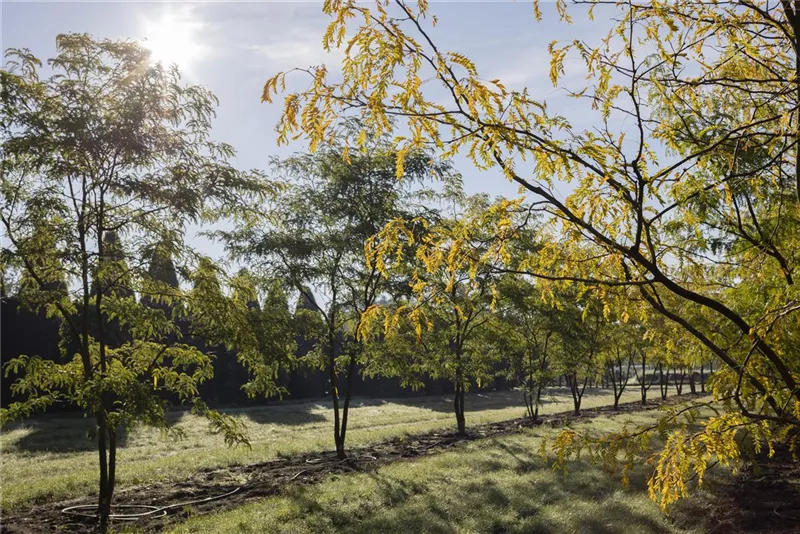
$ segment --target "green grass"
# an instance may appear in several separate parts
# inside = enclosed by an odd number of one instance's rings
[[[548,427],[539,427],[514,434],[461,444],[455,449],[412,461],[395,462],[370,473],[328,477],[321,484],[288,487],[284,494],[219,513],[193,517],[173,530],[173,534],[204,533],[385,533],[576,533],[687,534],[701,531],[682,528],[669,520],[647,497],[643,473],[634,471],[629,488],[623,489],[619,478],[585,462],[570,462],[566,476],[554,470],[537,455],[541,439],[559,431]],[[659,415],[652,412],[613,418],[603,417],[575,426],[605,431],[620,428],[621,420],[652,421]]]
[[[303,403],[284,403],[256,408],[230,410],[247,423],[252,449],[225,446],[219,436],[209,435],[204,419],[181,412],[173,413],[174,423],[187,434],[183,440],[169,440],[156,431],[145,428],[136,429],[125,436],[119,449],[117,479],[119,488],[141,483],[182,480],[200,469],[261,462],[283,455],[332,449],[332,413],[326,400]],[[9,428],[0,434],[0,472],[2,476],[2,509],[6,511],[39,503],[76,498],[88,498],[96,494],[97,458],[93,443],[87,436],[92,426],[91,420],[78,416],[57,414],[39,417]],[[439,396],[385,401],[355,399],[348,432],[348,447],[361,446],[398,436],[454,427],[450,396]],[[525,410],[519,392],[470,393],[466,402],[468,425],[504,420],[522,416]],[[543,414],[571,410],[571,399],[565,390],[555,391],[543,409]],[[588,390],[583,402],[585,408],[610,404],[613,399],[607,390]],[[631,388],[622,402],[636,400],[637,391]]]

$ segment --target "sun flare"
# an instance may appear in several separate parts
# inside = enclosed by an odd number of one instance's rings
[[[144,20],[145,37],[142,44],[151,51],[152,61],[170,65],[174,64],[184,69],[189,67],[203,54],[203,47],[197,41],[197,34],[202,26],[198,21],[192,19],[188,12],[182,13],[166,13],[156,20]]]

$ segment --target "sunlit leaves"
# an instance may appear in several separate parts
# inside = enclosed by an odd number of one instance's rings
[[[56,38],[57,56],[48,62],[54,73],[44,80],[38,76],[41,62],[24,50],[9,50],[6,69],[2,70],[2,216],[5,240],[2,258],[4,280],[11,281],[23,305],[60,319],[62,361],[48,361],[34,355],[12,359],[5,371],[14,376],[16,398],[3,413],[3,422],[42,409],[56,402],[76,406],[96,417],[101,430],[112,435],[120,428],[144,423],[166,429],[166,398],[199,407],[199,386],[213,377],[213,356],[207,347],[224,342],[231,348],[241,344],[244,355],[265,349],[250,342],[254,326],[243,318],[249,308],[233,297],[222,272],[185,245],[185,224],[215,221],[225,216],[247,222],[252,204],[273,196],[282,187],[257,171],[241,172],[228,163],[235,153],[230,145],[211,141],[209,133],[218,99],[205,88],[183,84],[178,70],[148,63],[148,51],[133,41],[96,40],[86,34],[66,34]],[[201,408],[230,443],[244,439],[239,428],[224,416]],[[270,374],[260,373],[259,393],[274,393],[275,362],[269,362]]]
[[[720,396],[734,395],[739,405],[728,405],[732,413],[749,413],[747,428],[761,424],[759,417],[776,417],[776,425],[797,426],[789,407],[800,400],[797,328],[799,296],[794,276],[798,255],[797,100],[795,83],[796,45],[784,3],[707,4],[699,1],[620,3],[607,35],[596,43],[574,40],[551,45],[550,81],[565,84],[565,62],[576,54],[584,63],[589,80],[569,93],[598,111],[591,126],[579,132],[524,91],[507,91],[501,80],[488,83],[479,77],[480,67],[460,53],[439,48],[426,21],[426,6],[380,0],[372,4],[330,1],[323,8],[333,18],[324,45],[345,47],[341,81],[331,79],[325,69],[309,68],[310,87],[285,96],[285,114],[279,126],[280,141],[303,137],[313,148],[325,140],[327,125],[354,114],[373,132],[396,132],[400,165],[406,147],[435,146],[447,157],[465,155],[477,169],[493,169],[519,184],[542,214],[541,245],[534,253],[510,254],[515,236],[507,222],[515,207],[499,205],[449,227],[429,228],[426,239],[413,241],[416,262],[410,283],[420,297],[433,291],[426,276],[441,270],[445,290],[463,273],[474,280],[489,266],[498,264],[542,278],[542,297],[555,304],[557,290],[578,283],[578,295],[590,287],[625,288],[624,318],[634,309],[644,323],[661,313],[679,327],[665,341],[665,361],[678,365],[683,357],[694,362],[709,352],[726,364],[713,385]],[[652,483],[668,502],[684,491],[674,478],[704,459],[676,436],[662,465],[665,484]],[[390,270],[411,242],[404,221],[393,221],[366,247],[381,270]],[[611,317],[613,297],[602,290],[600,311]],[[280,84],[276,80],[264,87],[269,99],[278,94]],[[560,19],[571,19],[565,2],[555,3]],[[496,233],[477,253],[472,241]],[[298,114],[314,120],[297,121]]]

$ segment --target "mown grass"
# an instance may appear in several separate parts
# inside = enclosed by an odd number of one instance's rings
[[[540,458],[538,451],[542,439],[560,430],[544,426],[494,438],[461,444],[452,450],[412,461],[395,462],[370,473],[332,476],[317,485],[288,487],[284,494],[223,512],[193,517],[173,530],[173,534],[206,533],[409,533],[577,533],[686,534],[700,532],[699,528],[683,528],[667,518],[647,496],[644,474],[640,470],[632,474],[630,487],[623,489],[620,478],[584,461],[569,462],[566,476],[552,469],[551,463]],[[614,418],[603,417],[574,426],[605,432],[620,428],[623,420],[642,422],[654,421],[658,413],[625,415]]]
[[[230,410],[247,424],[253,449],[225,446],[219,436],[209,435],[205,420],[183,412],[172,413],[173,422],[186,434],[184,439],[172,440],[151,429],[138,428],[123,437],[118,455],[118,488],[143,483],[181,480],[201,469],[261,462],[278,456],[332,449],[332,414],[325,399],[316,402],[276,404],[257,408]],[[35,418],[4,430],[0,435],[0,471],[3,481],[0,501],[4,511],[52,501],[95,496],[96,492],[97,454],[88,433],[92,427],[92,421],[76,415],[53,414]],[[388,400],[356,400],[351,414],[348,446],[363,446],[397,436],[454,427],[450,398],[446,396]],[[523,415],[523,404],[519,392],[470,393],[466,403],[468,425],[511,419]],[[554,390],[543,408],[543,414],[571,410],[571,398],[566,390]],[[606,405],[612,402],[610,392],[603,390],[588,390],[583,407]],[[636,391],[627,392],[622,402],[636,400]]]

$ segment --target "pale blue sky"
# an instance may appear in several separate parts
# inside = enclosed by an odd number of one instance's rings
[[[262,104],[259,99],[264,81],[278,70],[324,63],[334,70],[340,56],[325,53],[319,43],[328,19],[321,11],[321,2],[217,2],[193,3],[130,2],[6,2],[2,3],[2,48],[27,47],[42,59],[55,53],[55,35],[67,32],[87,32],[99,38],[144,38],[147,32],[147,21],[156,21],[170,12],[180,20],[188,18],[195,22],[194,40],[202,46],[201,55],[182,68],[188,81],[208,86],[221,100],[214,128],[214,138],[234,144],[239,153],[238,161],[242,166],[266,168],[268,156],[304,149],[302,145],[277,149],[273,129],[279,115],[279,104]],[[577,103],[553,88],[547,76],[549,58],[546,47],[553,40],[589,39],[598,38],[608,29],[603,22],[590,23],[583,15],[577,15],[572,26],[559,22],[552,3],[543,2],[544,22],[536,24],[531,2],[433,2],[430,10],[439,17],[439,23],[433,33],[442,48],[462,52],[474,60],[485,79],[499,78],[512,87],[526,85],[541,97],[547,97],[553,109],[574,107]],[[460,164],[469,191],[513,194],[515,190],[490,176],[476,173]]]
[[[287,147],[276,147],[274,128],[280,114],[280,105],[260,103],[263,82],[279,70],[324,63],[335,71],[340,56],[324,53],[320,43],[328,18],[321,12],[322,2],[217,2],[195,3],[133,2],[4,2],[2,6],[2,48],[26,47],[43,59],[55,53],[55,35],[67,32],[87,32],[99,38],[144,38],[149,30],[148,22],[161,21],[167,14],[180,21],[192,20],[193,39],[201,48],[194,59],[181,67],[188,82],[205,85],[218,95],[220,103],[213,133],[214,139],[232,144],[238,151],[237,164],[243,167],[267,169],[270,155],[284,155],[306,148],[300,143]],[[576,12],[572,26],[559,21],[553,3],[543,2],[541,6],[545,21],[536,23],[531,2],[432,2],[430,11],[438,17],[439,23],[432,33],[441,49],[461,52],[474,60],[484,79],[499,78],[510,87],[526,86],[539,98],[546,99],[550,109],[567,116],[579,127],[592,114],[580,104],[552,86],[548,77],[549,68],[547,46],[553,40],[565,41],[579,38],[596,43],[609,29],[602,12],[596,12],[596,22],[590,22],[584,13]],[[513,196],[517,190],[496,172],[477,172],[462,158],[455,162],[463,175],[467,192]],[[583,71],[579,60],[567,61],[565,84],[573,88],[582,83]]]

